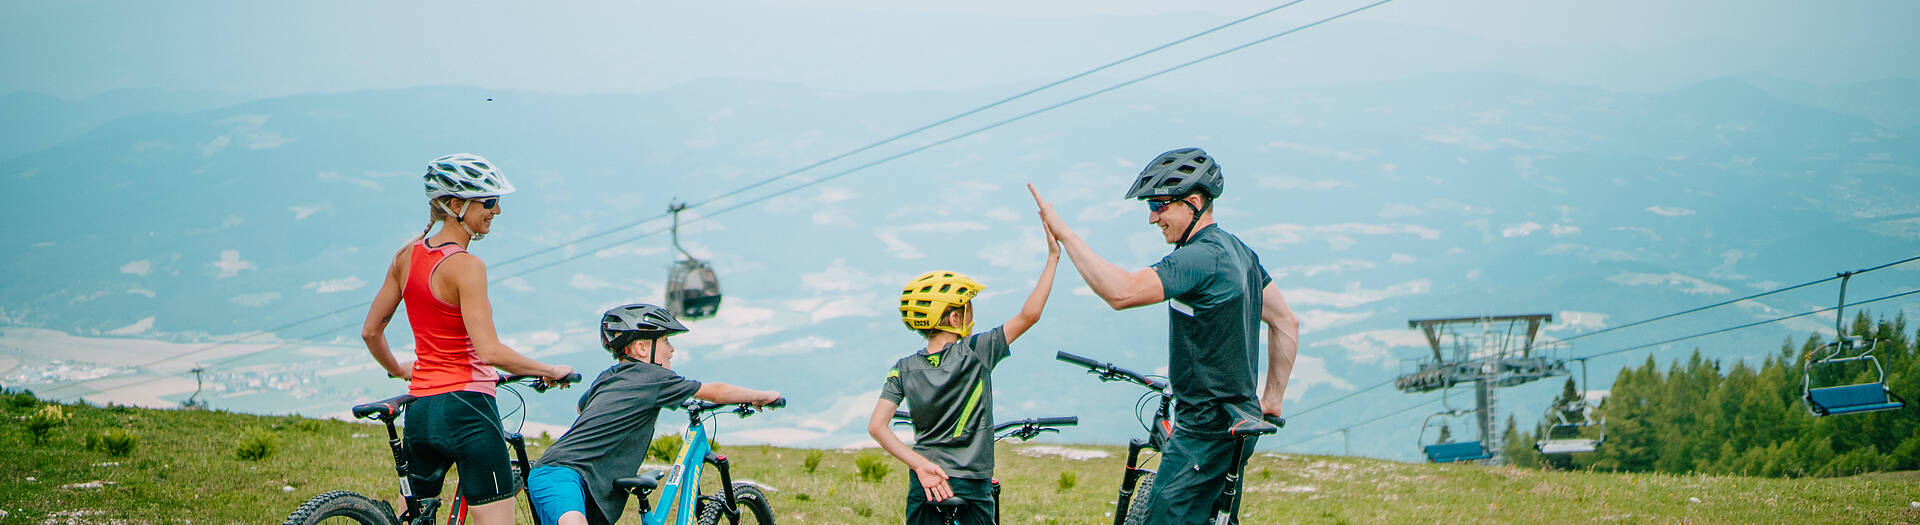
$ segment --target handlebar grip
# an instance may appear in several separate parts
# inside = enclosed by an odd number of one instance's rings
[[[1077,416],[1066,416],[1064,417],[1052,417],[1036,418],[1033,420],[1036,425],[1043,426],[1076,426],[1078,422]]]
[[[1055,359],[1088,368],[1093,369],[1104,368],[1104,364],[1086,357],[1080,356],[1063,351],[1058,351]]]
[[[773,409],[784,408],[788,402],[785,397],[780,397],[780,398],[761,406],[762,409]]]

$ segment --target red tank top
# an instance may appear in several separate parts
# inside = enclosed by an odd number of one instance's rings
[[[445,258],[465,251],[459,244],[452,243],[430,248],[423,239],[412,247],[408,275],[403,287],[403,296],[407,317],[415,339],[415,360],[409,390],[410,395],[421,397],[456,391],[468,391],[494,395],[498,373],[479,359],[464,324],[459,306],[450,304],[433,295],[430,285],[433,273]]]

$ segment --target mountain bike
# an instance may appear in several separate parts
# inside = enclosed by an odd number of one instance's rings
[[[376,420],[385,423],[405,505],[406,511],[396,516],[387,501],[368,497],[351,491],[338,490],[320,494],[306,501],[289,515],[283,525],[315,525],[323,523],[343,523],[328,519],[339,518],[363,525],[433,525],[441,503],[440,498],[419,498],[414,496],[409,478],[408,455],[394,423],[416,398],[411,395],[401,395],[384,400],[353,406],[352,413],[355,418]],[[505,441],[510,445],[514,454],[510,464],[522,490],[526,485],[529,468],[523,437],[519,432],[503,432]],[[502,375],[495,382],[520,399],[516,385],[525,385],[542,394],[551,388],[538,376]],[[463,497],[455,494],[447,525],[466,524],[468,507]],[[517,411],[522,414],[521,425],[525,423],[525,400],[521,397],[521,406],[501,418],[503,422]],[[581,380],[580,374],[574,373],[561,380],[559,384],[571,384]]]
[[[1107,363],[1061,351],[1055,356],[1058,360],[1085,368],[1103,382],[1119,381],[1131,383],[1149,389],[1135,404],[1135,415],[1149,435],[1146,439],[1131,439],[1114,514],[1114,525],[1146,524],[1149,503],[1157,473],[1143,466],[1140,457],[1142,449],[1159,454],[1168,446],[1174,431],[1170,413],[1173,396],[1170,385],[1164,377],[1142,374]],[[1199,436],[1210,439],[1233,439],[1241,443],[1250,438],[1275,433],[1286,423],[1283,418],[1248,413],[1229,405],[1236,419],[1228,431]],[[1243,446],[1236,446],[1229,459],[1235,467],[1228,475],[1214,509],[1214,523],[1222,525],[1239,522],[1235,503],[1239,496],[1239,483],[1244,475]],[[1158,406],[1150,422],[1142,414],[1142,408],[1157,397]]]
[[[1047,432],[1058,433],[1061,426],[1077,426],[1077,416],[1030,418],[1002,422],[995,425],[994,429],[996,442],[1011,438],[1027,441]],[[965,502],[962,498],[954,497],[943,500],[929,503],[941,517],[943,523],[956,523],[956,515]],[[994,523],[1000,523],[1000,505],[1001,485],[997,478],[990,480],[992,497],[995,504]],[[897,425],[904,424],[911,425],[911,413],[907,410],[896,410],[890,424]]]
[[[787,399],[781,398],[765,405],[741,404],[721,404],[691,399],[682,404],[691,421],[682,436],[682,444],[670,471],[652,470],[638,476],[616,479],[616,489],[635,497],[643,525],[664,525],[671,514],[674,524],[697,523],[704,525],[714,525],[718,523],[768,525],[775,523],[772,511],[766,497],[754,483],[732,481],[728,457],[713,452],[703,422],[724,413],[733,413],[744,419],[758,412],[785,407]],[[720,476],[722,493],[717,495],[699,494],[699,486],[705,464],[715,466]],[[651,509],[647,498],[665,479],[661,506]]]

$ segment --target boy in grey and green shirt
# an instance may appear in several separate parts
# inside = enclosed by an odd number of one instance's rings
[[[925,347],[897,361],[889,371],[869,424],[869,434],[892,455],[910,468],[905,523],[946,525],[926,502],[958,497],[965,501],[954,517],[960,523],[991,524],[996,513],[990,487],[994,469],[991,371],[1010,354],[1010,343],[1026,332],[1040,317],[1050,291],[1060,255],[1059,244],[1048,234],[1049,256],[1038,282],[1019,313],[1000,327],[974,335],[972,300],[985,286],[957,272],[933,271],[913,280],[903,290],[899,306],[904,324],[927,338]],[[889,428],[892,417],[902,403],[911,411],[915,443],[909,448]]]

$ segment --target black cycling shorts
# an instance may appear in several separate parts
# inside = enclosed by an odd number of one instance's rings
[[[422,498],[439,496],[448,467],[457,464],[459,468],[459,491],[469,506],[476,506],[512,498],[518,489],[499,421],[494,396],[475,392],[457,391],[420,398],[411,404],[405,415],[404,447],[408,453],[409,477],[414,495]]]
[[[905,522],[909,525],[951,525],[955,523],[963,525],[992,525],[997,514],[993,497],[991,480],[949,477],[947,481],[955,496],[965,500],[966,504],[960,506],[952,521],[945,520],[938,510],[926,500],[924,487],[920,483],[917,472],[909,469],[909,483],[907,497]]]

